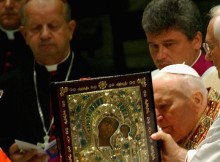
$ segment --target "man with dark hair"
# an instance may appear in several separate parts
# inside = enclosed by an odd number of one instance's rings
[[[142,24],[143,29],[146,34],[148,44],[150,53],[155,65],[158,69],[152,72],[152,75],[156,74],[157,71],[168,65],[180,63],[180,64],[184,63],[194,68],[203,79],[207,87],[211,86],[213,88],[220,91],[220,82],[217,76],[217,73],[211,61],[206,61],[204,52],[201,50],[202,42],[202,21],[199,10],[194,2],[190,0],[152,0],[146,7],[143,13]]]

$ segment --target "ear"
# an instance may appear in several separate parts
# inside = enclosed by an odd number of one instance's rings
[[[204,100],[205,99],[201,91],[197,91],[193,93],[192,96],[193,101],[195,105],[198,105],[196,106],[201,108],[203,106]]]
[[[199,30],[194,37],[193,40],[194,48],[198,50],[201,48],[202,42],[202,34]]]
[[[76,28],[76,21],[72,20],[68,23],[69,34],[70,38],[70,41],[73,37],[74,32]]]

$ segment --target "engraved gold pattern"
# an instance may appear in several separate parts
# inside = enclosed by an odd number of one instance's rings
[[[64,94],[68,92],[68,87],[60,87],[60,96],[64,96]]]
[[[151,114],[152,108],[149,100],[148,99],[147,81],[147,77],[141,77],[137,79],[129,79],[125,81],[106,80],[104,79],[98,82],[94,82],[91,84],[84,84],[75,86],[61,87],[60,92],[61,99],[60,101],[63,129],[62,133],[65,141],[65,151],[67,155],[66,161],[70,162],[82,162],[86,161],[97,162],[133,161],[144,162],[155,161],[158,157],[158,151],[155,146],[155,142],[150,139],[149,135],[152,134],[154,123],[151,119]],[[103,126],[102,123],[107,123],[111,121],[113,123],[109,125],[107,124]],[[104,141],[103,137],[108,137],[110,134],[110,138]]]
[[[144,87],[148,86],[147,85],[145,76],[144,78],[138,79],[137,82],[138,83],[142,85]]]
[[[125,154],[131,158],[135,158],[142,157],[142,161],[146,161],[148,160],[146,136],[144,119],[143,121],[142,103],[140,95],[140,90],[138,86],[130,88],[121,88],[113,90],[114,89],[107,90],[68,95],[68,105],[70,112],[69,112],[72,138],[73,139],[72,145],[74,145],[75,158],[81,161],[86,160],[85,159],[93,161],[100,159],[101,161],[108,162],[125,158],[126,157],[121,155]],[[116,119],[118,121],[119,125],[117,129],[111,137],[110,140],[110,145],[105,147],[103,146],[99,146],[99,128],[98,126],[104,118],[109,117]],[[128,137],[126,138],[122,136],[122,132],[120,132],[120,128],[123,124],[130,128]],[[143,150],[138,152],[138,156],[133,154],[132,153],[132,149],[138,149]],[[109,131],[107,129],[103,131]]]
[[[101,89],[105,89],[107,86],[107,82],[105,81],[101,81],[98,83],[98,87]]]

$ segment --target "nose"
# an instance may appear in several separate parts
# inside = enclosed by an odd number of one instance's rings
[[[162,121],[164,117],[161,115],[157,115],[156,118],[158,122]]]
[[[164,118],[164,117],[156,108],[156,119],[158,123],[162,121]]]
[[[157,53],[157,58],[158,60],[162,60],[162,59],[166,58],[166,49],[163,45],[159,45]]]
[[[157,124],[160,128],[161,127],[165,121],[164,120],[164,116],[160,114],[158,115],[156,115],[156,118]]]
[[[12,1],[14,0],[5,0],[5,6],[8,8],[12,7],[12,3],[14,3]]]
[[[47,26],[43,26],[45,27],[42,27],[41,34],[40,35],[42,39],[48,39],[50,36],[50,31]]]

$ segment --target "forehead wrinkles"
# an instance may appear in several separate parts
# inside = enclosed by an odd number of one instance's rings
[[[175,75],[173,74],[165,73],[163,74],[159,74],[154,78],[153,79],[153,86],[155,91],[160,90],[162,90],[167,93],[176,93],[180,92],[183,93],[184,91],[184,86],[182,86],[180,85],[184,82],[182,81],[181,80],[180,76],[175,74]]]
[[[41,20],[41,22],[46,21],[44,22],[49,22],[54,20],[56,18],[60,17],[62,18],[58,20],[60,20],[65,19],[64,14],[65,14],[64,7],[59,6],[61,5],[55,4],[51,5],[51,3],[37,3],[33,2],[32,4],[27,4],[24,13],[27,21],[31,20],[35,21],[31,18],[36,18]]]
[[[37,13],[43,13],[45,11],[50,11],[54,10],[57,11],[53,13],[55,13],[59,12],[60,13],[58,14],[63,13],[64,9],[64,5],[61,0],[30,0],[29,2],[28,0],[28,4],[27,2],[24,8],[28,11],[30,12],[30,10],[41,11]]]

